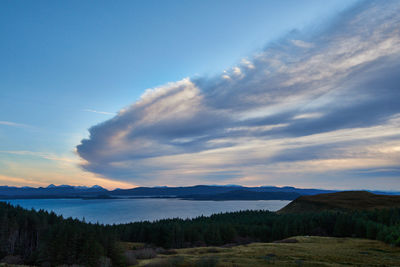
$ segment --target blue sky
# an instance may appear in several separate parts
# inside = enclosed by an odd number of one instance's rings
[[[356,87],[371,84],[362,74],[380,66],[385,57],[398,55],[396,50],[371,45],[390,40],[396,43],[397,31],[387,32],[398,23],[390,13],[369,3],[345,1],[102,1],[94,4],[89,1],[6,1],[0,2],[0,59],[0,183],[12,185],[83,184],[88,185],[99,184],[110,188],[137,185],[176,185],[233,183],[251,185],[275,184],[308,187],[344,188],[379,187],[383,189],[399,188],[399,172],[394,163],[398,158],[396,138],[391,135],[384,140],[386,146],[377,150],[394,148],[394,156],[380,155],[374,157],[348,156],[347,148],[365,145],[377,147],[378,139],[371,141],[350,140],[342,137],[341,144],[323,141],[296,147],[288,144],[321,138],[338,138],[349,134],[337,131],[375,131],[371,127],[396,127],[396,106],[392,97],[375,102],[368,100],[375,95],[369,87],[362,91]],[[340,67],[331,55],[341,52],[331,44],[336,41],[358,53],[358,58],[347,58]],[[238,159],[239,151],[246,151],[242,143],[275,146],[272,153],[263,155],[248,147],[255,155]],[[313,63],[331,67],[317,75],[299,66]],[[337,70],[330,84],[323,81],[325,73],[332,72],[333,65],[349,72],[345,78]],[[317,159],[328,165],[325,172],[307,171],[311,164],[321,164]],[[301,174],[285,173],[275,166],[285,164],[290,169],[305,168]],[[388,29],[381,29],[376,21],[362,15],[369,12],[388,24]],[[358,105],[336,106],[341,97],[354,100]],[[305,149],[314,157],[302,163],[295,155],[303,155]],[[253,101],[272,90],[264,84],[275,86],[264,102]],[[183,106],[168,118],[168,112],[182,103],[186,103],[193,108]],[[143,127],[137,124],[146,117],[155,116],[160,123],[153,118]],[[222,163],[218,165],[207,163],[207,153]],[[388,85],[387,96],[397,96],[398,90]],[[297,77],[280,77],[280,67]],[[361,159],[375,162],[372,169],[360,163]],[[355,168],[331,168],[332,164],[340,165],[353,164]],[[376,73],[385,73],[374,80],[384,79],[389,71],[379,69]],[[373,114],[367,120],[362,116],[369,107]],[[260,71],[272,73],[270,79],[261,78]],[[346,110],[357,115],[345,122]],[[362,60],[358,64],[345,67],[349,60]],[[179,117],[180,111],[193,117],[183,119]],[[309,110],[299,109],[300,104],[308,104]],[[123,141],[116,138],[123,133],[128,136]],[[367,33],[363,31],[362,24],[371,27]],[[317,99],[328,105],[320,109]],[[378,108],[382,103],[389,107],[385,110]],[[398,4],[389,1],[388,5],[398,8]],[[234,121],[224,113],[235,114]],[[149,88],[155,88],[152,93],[143,93]],[[118,140],[119,144],[113,146],[111,140]],[[276,142],[285,142],[286,146],[278,146]],[[322,60],[317,57],[324,54],[328,57]]]

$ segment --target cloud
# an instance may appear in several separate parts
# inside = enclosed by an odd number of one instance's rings
[[[47,186],[48,184],[38,181],[36,181],[19,177],[9,176],[0,174],[0,183],[2,184],[6,184],[9,186],[32,186],[36,187],[41,186]]]
[[[48,160],[63,162],[68,163],[81,163],[83,159],[69,157],[65,157],[59,156],[55,154],[46,152],[27,151],[25,150],[0,150],[0,153],[15,155],[26,156],[31,156],[40,158]]]
[[[306,113],[295,115],[293,118],[294,120],[299,119],[310,119],[319,118],[323,116],[323,115],[324,114],[320,113],[314,112],[316,113]]]
[[[110,115],[116,115],[116,113],[107,112],[103,111],[99,111],[91,109],[84,109],[83,111],[95,113],[99,114]]]
[[[315,46],[311,43],[306,42],[301,40],[291,40],[292,43],[296,46],[302,48],[311,48]]]
[[[81,166],[86,170],[117,180],[134,182],[138,184],[183,184],[206,183],[277,184],[285,180],[289,184],[303,186],[316,179],[332,186],[326,179],[336,179],[338,185],[347,181],[349,188],[353,186],[351,176],[358,182],[361,171],[370,167],[379,170],[393,168],[400,160],[400,151],[389,152],[390,144],[399,145],[400,113],[400,44],[400,4],[395,1],[376,2],[363,2],[343,13],[317,34],[293,33],[270,45],[252,57],[242,59],[239,65],[226,70],[222,75],[212,78],[188,78],[145,91],[140,100],[121,111],[113,118],[89,129],[90,137],[77,146],[77,153],[87,162]],[[387,151],[377,146],[381,142]],[[374,181],[379,185],[378,175]]]
[[[9,126],[18,127],[29,128],[32,127],[26,124],[23,124],[14,122],[6,121],[0,121],[0,125],[4,125]]]

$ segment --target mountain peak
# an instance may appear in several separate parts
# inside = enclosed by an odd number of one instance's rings
[[[104,189],[104,188],[98,185],[94,185],[91,187],[89,188],[96,189]]]

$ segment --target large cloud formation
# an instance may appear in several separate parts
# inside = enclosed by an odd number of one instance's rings
[[[345,188],[367,188],[400,189],[400,3],[396,1],[362,2],[338,17],[333,22],[318,33],[302,34],[294,31],[251,58],[243,59],[239,65],[212,79],[185,79],[146,91],[139,100],[120,112],[112,119],[90,128],[90,137],[77,146],[78,154],[87,162],[82,166],[87,170],[113,179],[147,185],[158,184],[235,183],[251,185],[272,184]]]

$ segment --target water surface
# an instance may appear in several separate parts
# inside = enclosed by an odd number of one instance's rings
[[[25,208],[29,209],[33,208],[37,210],[42,209],[54,212],[65,217],[71,217],[80,219],[85,218],[85,221],[90,222],[108,224],[126,223],[130,222],[147,220],[152,221],[167,218],[192,218],[203,215],[206,216],[217,213],[244,210],[267,210],[274,211],[278,210],[291,201],[277,200],[241,201],[198,201],[174,199],[95,199],[91,200],[73,199],[15,199],[13,200],[3,200],[14,205],[19,205]]]

